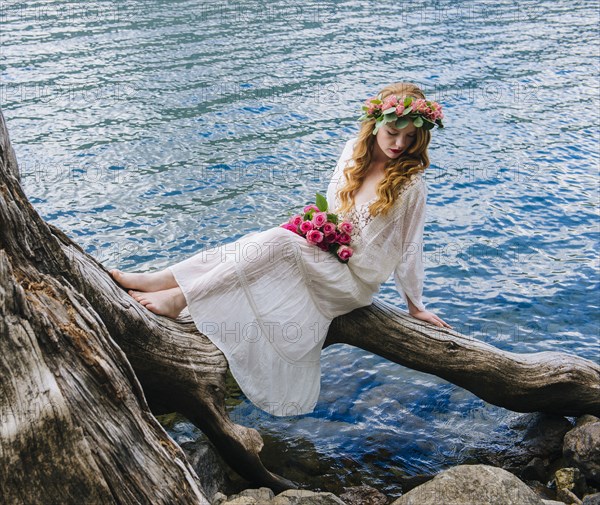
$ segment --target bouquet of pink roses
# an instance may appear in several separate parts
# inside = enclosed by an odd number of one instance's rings
[[[327,212],[328,206],[326,198],[317,191],[316,196],[316,205],[310,204],[304,207],[303,213],[291,216],[288,221],[280,226],[306,238],[307,242],[316,246],[323,250],[334,253],[339,261],[346,263],[353,254],[353,249],[349,246],[353,224],[347,221],[340,222],[336,214]]]

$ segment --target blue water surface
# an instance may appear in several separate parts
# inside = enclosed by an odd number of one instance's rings
[[[425,304],[459,331],[505,350],[520,352],[563,351],[599,361],[599,149],[598,10],[596,1],[405,2],[380,5],[362,1],[239,2],[145,1],[110,2],[3,2],[1,16],[0,100],[21,169],[25,192],[44,219],[59,227],[106,266],[135,271],[152,271],[182,260],[201,249],[279,224],[317,191],[324,192],[344,143],[357,132],[361,103],[390,81],[412,81],[445,107],[445,130],[434,130],[426,179],[429,189],[425,242]],[[431,473],[466,460],[472,448],[484,446],[492,433],[519,415],[488,403],[435,376],[408,369],[352,346],[336,345],[323,350],[321,396],[314,414],[280,419],[264,415],[242,396],[231,403],[230,414],[240,423],[258,428],[269,445],[286,444],[286,457],[275,452],[269,466],[282,472],[281,461],[311,461],[314,466],[301,470],[314,485],[327,489],[364,482],[397,496],[396,477]],[[391,278],[382,288],[380,298],[404,310]],[[199,437],[190,424],[171,432],[175,436]]]

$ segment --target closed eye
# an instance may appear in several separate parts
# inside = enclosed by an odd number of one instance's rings
[[[388,129],[388,134],[394,136],[399,132],[397,132],[389,131]],[[416,134],[412,134],[408,136],[409,138],[414,139],[416,136]]]

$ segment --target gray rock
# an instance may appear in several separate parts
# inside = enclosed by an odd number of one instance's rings
[[[570,466],[574,466],[580,469],[586,478],[600,484],[600,420],[593,416],[587,415],[579,418],[576,426],[565,435],[563,442],[563,456]]]
[[[395,501],[391,505],[438,505],[442,504],[485,505],[511,504],[526,505],[543,505],[542,500],[524,483],[511,473],[503,469],[490,466],[476,464],[478,465],[462,465],[451,468],[438,474],[430,481],[413,489]]]
[[[223,505],[262,505],[262,503],[257,501],[252,497],[244,496],[240,496],[231,500],[227,500]]]
[[[520,476],[523,480],[544,482],[546,480],[547,466],[544,461],[544,460],[538,457],[535,457],[524,467],[520,473]]]
[[[600,422],[600,418],[590,414],[586,414],[577,418],[576,421],[575,427],[579,427],[590,423]]]
[[[314,492],[307,490],[292,490],[294,489],[284,491],[276,496],[270,503],[269,505],[346,505],[343,501],[332,493],[324,492]]]
[[[225,501],[220,502],[217,504],[213,503],[213,505],[228,505],[232,504],[237,505],[251,505],[256,504],[260,505],[270,503],[274,496],[273,492],[270,488],[264,487],[259,488],[251,488],[243,490],[239,493],[228,496]]]
[[[220,492],[216,492],[213,496],[211,502],[212,505],[222,505],[227,500],[227,496],[224,494]]]
[[[542,503],[545,505],[565,505],[565,503],[561,501],[550,500],[542,499]]]
[[[595,494],[590,494],[584,497],[582,501],[583,505],[600,505],[600,493],[593,493]]]
[[[386,505],[389,501],[386,495],[385,495],[373,487],[365,485],[357,486],[347,487],[343,488],[345,492],[338,497],[348,505]]]
[[[263,487],[255,489],[246,489],[237,494],[241,497],[251,497],[255,499],[259,503],[267,502],[273,499],[275,495],[271,489],[266,487]]]
[[[579,499],[573,492],[568,489],[559,489],[557,492],[557,499],[558,499],[570,505],[582,505],[582,500]]]
[[[180,445],[198,476],[205,491],[206,496],[212,496],[217,492],[225,489],[228,483],[228,479],[223,467],[221,458],[210,441],[198,439],[198,440],[180,443]]]
[[[541,413],[532,413],[522,415],[505,426],[499,427],[496,434],[482,442],[482,446],[474,451],[473,456],[481,463],[503,468],[518,475],[525,466],[535,457],[550,461],[562,456],[564,435],[574,426],[566,417]],[[489,448],[502,447],[501,452]]]

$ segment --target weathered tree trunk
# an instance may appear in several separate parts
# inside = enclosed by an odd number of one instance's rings
[[[143,395],[155,414],[178,411],[201,429],[213,442],[227,463],[246,479],[278,491],[298,485],[265,469],[259,457],[263,441],[258,431],[233,423],[225,410],[225,380],[228,364],[220,351],[197,330],[191,319],[174,321],[151,313],[113,282],[106,269],[57,228],[44,222],[24,195],[3,118],[0,111],[0,258],[1,366],[0,493],[34,504],[38,496],[68,503],[85,501],[135,503],[205,503],[195,475],[181,452],[148,411]],[[380,302],[338,318],[333,322],[325,345],[346,342],[412,368],[431,373],[468,389],[486,401],[520,412],[540,411],[576,416],[586,413],[600,415],[600,366],[588,360],[560,352],[514,354],[421,322]]]
[[[0,498],[2,504],[150,504],[209,504],[196,475],[181,449],[167,434],[150,412],[140,385],[122,350],[116,345],[102,320],[91,304],[60,272],[68,267],[69,262],[46,226],[33,210],[21,192],[15,176],[14,158],[0,112]]]

